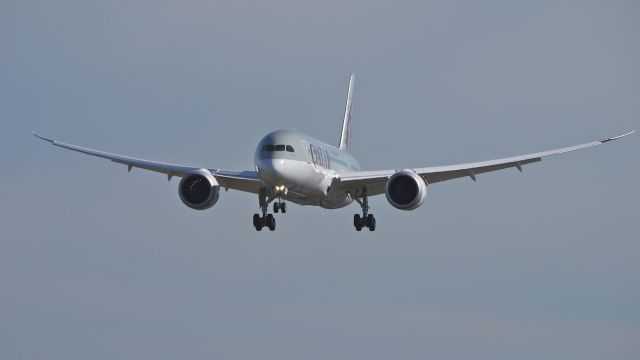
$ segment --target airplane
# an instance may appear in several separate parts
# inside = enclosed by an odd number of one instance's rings
[[[133,167],[165,174],[170,181],[174,177],[181,177],[178,188],[179,196],[184,205],[196,210],[210,209],[218,201],[221,188],[257,194],[261,213],[253,214],[253,226],[259,232],[265,227],[272,231],[277,227],[274,215],[269,212],[269,205],[273,202],[273,213],[287,213],[287,201],[302,205],[319,206],[326,209],[336,209],[345,207],[356,201],[361,208],[361,214],[356,213],[353,218],[353,225],[358,232],[367,227],[371,231],[376,231],[376,218],[369,212],[368,197],[385,194],[389,204],[400,210],[414,210],[421,206],[426,199],[428,187],[432,184],[458,178],[468,177],[475,181],[478,174],[510,168],[514,168],[522,172],[522,166],[540,161],[545,157],[591,147],[616,140],[636,132],[636,130],[621,135],[579,145],[523,155],[485,161],[445,166],[367,171],[363,170],[351,153],[353,94],[355,73],[350,78],[340,140],[336,147],[299,132],[288,130],[278,130],[265,135],[256,146],[253,170],[235,171],[213,168],[185,166],[147,160],[100,151],[54,140],[32,133],[36,137],[59,147],[110,160],[127,166],[129,173]]]

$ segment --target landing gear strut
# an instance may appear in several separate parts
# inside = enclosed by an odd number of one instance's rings
[[[354,198],[361,206],[362,210],[362,216],[359,214],[355,214],[353,218],[354,228],[355,226],[356,231],[361,231],[363,227],[367,227],[371,231],[375,231],[376,227],[376,220],[373,214],[368,214],[369,208],[368,203],[367,188],[363,186],[362,196],[362,200]]]
[[[253,225],[257,231],[261,231],[263,227],[267,227],[270,231],[274,231],[276,227],[276,222],[274,217],[272,214],[268,214],[268,208],[269,202],[273,200],[273,198],[270,198],[267,194],[261,193],[259,196],[259,201],[260,207],[262,211],[262,216],[259,214],[253,214]],[[274,203],[274,212],[277,212],[275,205],[279,203]],[[284,212],[286,211],[286,206]]]
[[[273,212],[275,213],[282,212],[283,214],[287,212],[287,204],[282,200],[283,192],[286,194],[286,188],[282,185],[280,188],[276,187],[276,193],[270,193],[265,189],[263,189],[258,196],[259,204],[262,214],[253,214],[253,225],[257,231],[261,231],[263,227],[267,227],[270,231],[274,231],[276,227],[276,222],[273,214],[268,214],[268,209],[269,205],[272,201],[276,200],[273,205]]]

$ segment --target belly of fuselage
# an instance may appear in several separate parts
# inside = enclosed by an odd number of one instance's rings
[[[345,193],[341,193],[335,190],[330,189],[332,177],[322,168],[308,162],[295,160],[281,159],[264,159],[256,162],[256,167],[260,178],[273,192],[277,188],[284,186],[287,190],[286,193],[281,195],[284,199],[301,205],[311,205],[320,206],[324,208],[338,208],[346,206],[352,202],[351,198]]]

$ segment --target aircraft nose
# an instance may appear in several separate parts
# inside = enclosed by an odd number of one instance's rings
[[[275,186],[286,185],[290,182],[291,176],[289,168],[286,163],[286,160],[282,159],[264,159],[259,162],[257,166],[259,175],[262,180],[266,182]]]

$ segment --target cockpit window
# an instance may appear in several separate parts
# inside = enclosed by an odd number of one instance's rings
[[[294,148],[290,145],[279,144],[279,145],[266,144],[262,146],[261,151],[264,152],[285,151],[290,152],[294,152]]]

